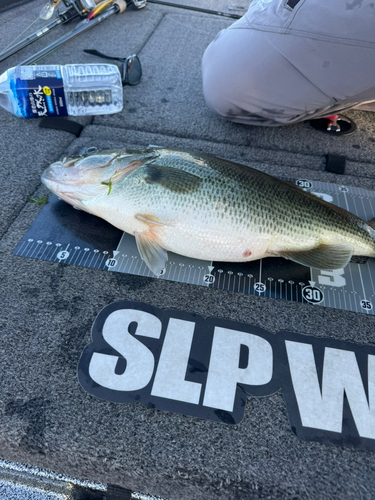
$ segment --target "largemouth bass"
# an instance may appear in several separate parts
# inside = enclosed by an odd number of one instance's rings
[[[168,260],[167,250],[189,257],[212,261],[243,262],[272,256],[285,258],[307,266],[322,269],[335,269],[345,267],[353,255],[375,257],[375,230],[360,218],[317,197],[290,183],[285,182],[252,168],[201,153],[193,153],[154,148],[94,151],[90,148],[86,154],[64,159],[51,165],[42,175],[42,182],[56,195],[75,207],[102,218],[118,228],[135,236],[140,255],[153,273],[158,276]]]

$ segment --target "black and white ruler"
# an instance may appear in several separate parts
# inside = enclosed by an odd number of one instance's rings
[[[369,314],[375,314],[375,259],[359,259],[355,262],[351,262],[346,268],[333,271],[320,271],[301,266],[285,259],[269,258],[247,263],[227,263],[202,261],[188,258],[169,252],[169,259],[163,274],[155,279],[164,279],[242,293],[298,302],[308,302],[312,304]],[[15,255],[79,266],[156,278],[143,262],[137,250],[134,238],[98,218],[77,210],[52,195],[14,251]],[[375,214],[375,191],[323,182],[300,179],[295,182],[305,189],[315,193],[324,199],[353,213],[365,220],[371,219]]]

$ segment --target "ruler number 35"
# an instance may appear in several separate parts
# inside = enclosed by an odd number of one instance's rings
[[[362,300],[361,301],[361,307],[364,309],[368,310],[372,310],[373,307],[371,302],[368,300],[364,299]]]

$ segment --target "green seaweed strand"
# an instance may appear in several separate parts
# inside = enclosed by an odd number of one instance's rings
[[[105,185],[109,187],[107,195],[109,195],[111,191],[112,187],[112,177],[111,177],[108,182],[103,181],[103,182],[100,183],[103,185]]]

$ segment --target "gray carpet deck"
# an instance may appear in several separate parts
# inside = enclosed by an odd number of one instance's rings
[[[84,392],[77,380],[77,363],[84,348],[90,341],[90,329],[97,314],[105,305],[121,300],[143,301],[162,309],[173,309],[255,325],[274,333],[283,330],[374,346],[375,316],[251,296],[147,278],[16,257],[12,252],[41,209],[27,200],[29,195],[41,196],[48,193],[39,181],[45,167],[66,153],[78,152],[84,145],[102,148],[153,144],[181,149],[202,151],[259,168],[274,175],[306,178],[375,189],[375,121],[372,113],[356,111],[344,113],[358,124],[358,131],[351,136],[333,137],[318,132],[305,123],[281,128],[249,127],[227,123],[212,115],[203,102],[200,77],[200,60],[205,48],[219,30],[230,24],[229,20],[150,4],[144,11],[129,10],[121,16],[115,16],[46,57],[44,63],[94,62],[98,59],[84,54],[83,49],[94,48],[109,54],[124,56],[138,52],[145,72],[139,86],[124,88],[125,106],[121,114],[76,120],[86,126],[78,140],[70,133],[39,128],[39,121],[21,120],[0,109],[1,184],[0,230],[1,370],[0,399],[0,458],[44,468],[84,480],[97,481],[174,500],[263,499],[373,499],[375,486],[373,452],[300,440],[291,430],[284,398],[280,391],[265,398],[248,397],[243,421],[234,427],[169,412],[145,408],[138,403],[123,405],[98,400]],[[39,0],[0,14],[1,49],[36,16],[44,2]],[[348,159],[346,175],[341,176],[323,171],[327,153],[344,154]],[[23,60],[47,43],[47,38],[0,64],[0,73]],[[207,2],[208,8],[226,8],[227,1]],[[72,27],[60,27],[57,37]]]

